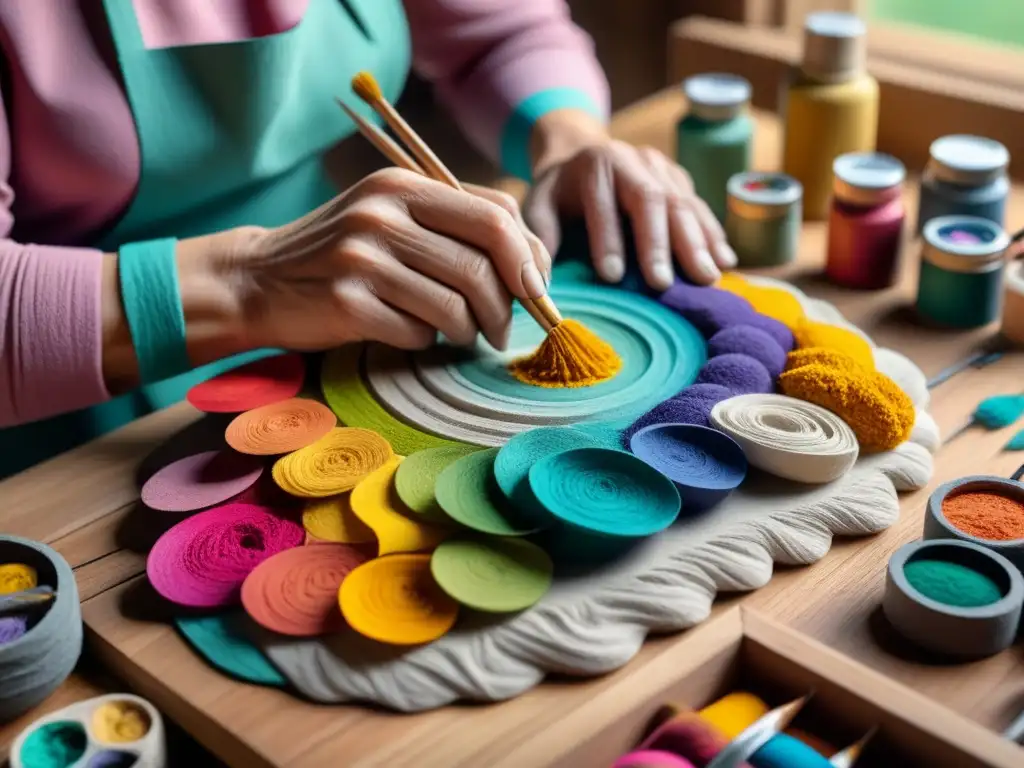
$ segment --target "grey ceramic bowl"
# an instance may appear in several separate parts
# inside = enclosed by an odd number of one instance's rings
[[[81,652],[83,631],[77,586],[71,568],[61,555],[48,546],[28,539],[0,535],[0,563],[23,563],[36,569],[40,584],[55,587],[56,595],[52,603],[26,634],[13,642],[0,646],[0,723],[12,720],[46,699],[72,672]]]
[[[982,539],[967,533],[955,527],[947,520],[942,511],[943,502],[948,496],[968,492],[983,492],[996,493],[1019,501],[1024,505],[1024,483],[1010,479],[996,476],[969,476],[940,485],[928,499],[923,529],[923,538],[928,540],[935,539],[957,539],[985,546],[1002,555],[1012,562],[1024,574],[1024,539],[1004,540]]]
[[[888,565],[882,610],[891,625],[901,634],[919,647],[949,657],[978,658],[995,654],[1010,646],[1016,637],[1024,604],[1024,577],[1006,558],[979,544],[952,539],[909,542],[893,554]],[[927,597],[911,586],[903,571],[907,563],[926,558],[932,560],[943,560],[968,567],[990,578],[1001,590],[1003,597],[995,603],[978,607],[950,606]]]

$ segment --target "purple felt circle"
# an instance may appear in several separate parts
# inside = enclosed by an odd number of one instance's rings
[[[762,364],[773,379],[778,377],[786,366],[786,353],[770,334],[756,327],[748,325],[737,325],[723,329],[710,338],[707,343],[707,352],[709,358],[735,353],[749,356]]]
[[[25,635],[28,630],[28,616],[20,614],[6,616],[0,617],[0,646],[11,643]]]
[[[746,476],[748,465],[742,448],[729,436],[712,428],[688,424],[654,424],[639,431],[630,438],[630,449],[633,454],[680,486],[695,489],[721,491],[729,491],[739,486]]]
[[[173,512],[188,512],[206,508],[226,501],[243,492],[255,483],[263,471],[263,464],[257,457],[240,454],[228,449],[220,451],[208,451],[178,460],[155,473],[142,487],[141,500],[149,508],[160,511]]]
[[[685,389],[679,394],[659,404],[637,419],[626,431],[624,436],[627,448],[629,439],[639,430],[652,424],[667,423],[687,423],[708,426],[711,411],[716,404],[733,396],[732,392],[724,387],[714,384],[695,384]]]
[[[697,384],[716,384],[726,388],[735,395],[752,394],[763,394],[772,392],[774,387],[774,379],[765,366],[756,359],[745,354],[731,353],[715,357],[707,361],[698,374]]]
[[[749,324],[758,315],[747,300],[735,294],[719,289],[707,286],[698,286],[678,281],[658,298],[662,304],[676,311],[692,324],[707,338],[724,328],[739,324]]]

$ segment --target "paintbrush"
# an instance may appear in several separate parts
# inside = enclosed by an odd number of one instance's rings
[[[427,175],[456,189],[463,189],[457,179],[444,165],[432,150],[406,122],[384,96],[375,78],[369,72],[360,72],[352,79],[352,87],[357,96],[377,112],[416,158],[425,170]],[[548,332],[562,321],[561,315],[549,296],[543,296],[535,299],[526,299],[520,302],[530,311],[532,306],[537,310],[529,312],[541,325]]]
[[[716,755],[706,768],[734,768],[747,760],[774,736],[784,731],[795,718],[813,694],[813,692],[805,696],[778,707],[768,712],[741,733]]]
[[[51,586],[40,586],[0,596],[0,615],[26,610],[48,602],[54,598],[55,592]]]
[[[832,756],[829,761],[834,768],[853,768],[863,752],[867,744],[875,734],[877,729],[873,728],[859,740],[845,749]]]
[[[357,127],[361,134],[395,165],[404,169],[424,175],[426,174],[422,167],[396,142],[389,136],[350,108],[344,101],[336,97],[337,103]]]

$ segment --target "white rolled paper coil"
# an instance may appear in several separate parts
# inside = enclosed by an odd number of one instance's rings
[[[809,484],[823,484],[843,476],[856,462],[859,452],[858,442],[851,428],[840,417],[821,407],[798,399],[776,394],[749,394],[731,398],[716,404],[710,414],[711,425],[733,438],[743,449],[749,463],[766,472],[787,479]]]
[[[1004,297],[1002,313],[1002,335],[1014,344],[1024,346],[1024,260],[1018,260],[1010,264],[1006,272],[1004,287]]]

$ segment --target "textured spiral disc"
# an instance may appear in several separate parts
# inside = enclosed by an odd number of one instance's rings
[[[415,645],[430,642],[444,635],[455,623],[458,613],[458,603],[446,594],[435,582],[430,569],[431,556],[423,554],[397,554],[371,560],[352,571],[344,581],[339,592],[341,610],[349,625],[362,635],[381,642],[397,645]]]
[[[220,451],[208,451],[179,459],[155,472],[143,485],[140,495],[142,502],[150,509],[169,512],[190,512],[225,502],[249,489],[260,478],[264,467],[256,458],[225,449]]]
[[[264,561],[249,574],[242,586],[241,597],[244,608],[254,621],[267,629],[290,636],[309,637],[340,631],[346,626],[338,604],[338,590],[348,574],[370,558],[366,549],[343,544],[327,543],[283,551]]]
[[[620,373],[608,381],[589,387],[566,389],[536,387],[516,380],[506,369],[512,360],[534,352],[544,334],[524,310],[516,308],[508,352],[499,352],[483,344],[471,352],[444,346],[413,354],[378,345],[367,346],[364,363],[365,394],[358,367],[344,360],[340,351],[328,355],[322,378],[325,397],[344,424],[373,427],[396,441],[420,447],[431,443],[430,435],[476,445],[498,447],[512,436],[532,427],[614,419],[627,423],[692,382],[705,358],[703,337],[680,316],[644,296],[596,286],[574,285],[553,288],[552,297],[566,316],[580,321],[613,347],[625,362]]]
[[[513,524],[519,527],[538,529],[546,528],[554,522],[545,508],[539,504],[529,482],[529,469],[545,457],[577,448],[602,447],[602,442],[596,437],[581,430],[569,427],[546,427],[528,431],[516,436],[500,449],[494,463],[494,476],[499,487],[510,502],[509,513],[514,516]]]
[[[470,529],[499,536],[518,536],[533,532],[537,528],[516,524],[516,518],[509,509],[509,502],[498,486],[494,474],[494,465],[499,449],[494,448],[475,452],[459,459],[444,469],[439,475],[435,484],[435,495],[438,504],[447,516]]]
[[[374,533],[352,510],[350,492],[334,496],[308,500],[302,514],[303,527],[315,539],[321,541],[352,544],[368,543],[376,541]]]
[[[860,451],[854,431],[838,416],[822,407],[788,396],[772,394],[751,394],[728,399],[713,407],[710,419],[713,426],[733,438],[742,448],[750,464],[777,476],[805,483],[826,483],[838,478],[853,466]]]
[[[421,451],[406,458],[398,468],[395,477],[395,487],[399,497],[409,510],[419,517],[428,522],[443,524],[450,521],[438,503],[435,494],[436,480],[443,470],[456,461],[479,450],[476,446],[445,446]]]
[[[337,422],[336,416],[328,407],[316,401],[303,398],[291,398],[247,411],[234,418],[226,429],[225,436],[227,444],[240,453],[256,455],[280,455],[308,446],[327,435]]]
[[[246,504],[229,504],[199,513],[182,521],[163,534],[154,545],[147,558],[147,574],[154,589],[167,599],[181,605],[196,607],[213,607],[237,603],[242,582],[256,566],[278,552],[303,544],[304,532],[298,523],[278,516],[268,509]]]
[[[364,477],[385,464],[393,455],[390,445],[378,434],[369,430],[342,427],[332,429],[328,434],[313,444],[278,459],[272,470],[273,478],[282,489],[295,496],[313,498],[335,495],[351,489]]]
[[[433,554],[431,561],[431,570],[436,581],[447,594],[467,607],[486,612],[512,612],[526,609],[538,601],[550,588],[553,576],[553,565],[551,559],[543,549],[526,540],[488,537],[476,539],[456,539],[443,542]]]
[[[552,455],[536,463],[529,471],[530,486],[540,504],[554,516],[564,522],[595,533],[624,537],[640,537],[652,535],[671,525],[679,514],[681,502],[676,486],[666,477],[639,459],[625,452],[601,448],[581,448]]]
[[[394,486],[394,478],[399,465],[404,461],[404,457],[394,456],[383,466],[366,477],[352,490],[349,501],[353,513],[376,535],[380,555],[408,552],[429,552],[452,533],[451,529],[433,525],[413,519],[414,515],[399,499]]]
[[[186,395],[188,401],[199,410],[211,413],[237,413],[296,396],[302,388],[305,372],[305,364],[302,356],[294,353],[264,358],[221,374],[192,387]]]
[[[741,448],[732,438],[722,432],[696,425],[682,424],[655,424],[638,431],[630,440],[630,448],[633,454],[679,485],[702,489],[731,490],[738,487],[746,476],[747,461]]]

